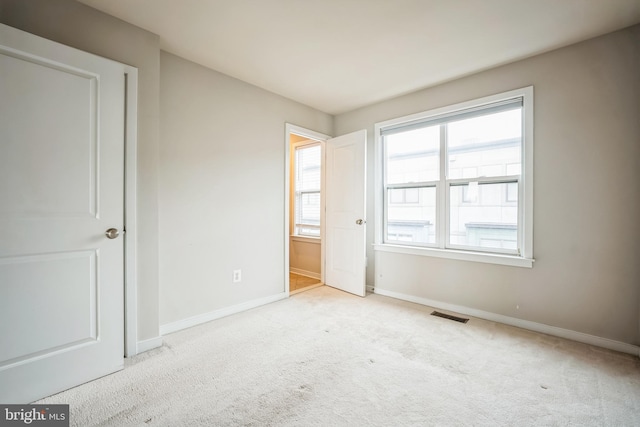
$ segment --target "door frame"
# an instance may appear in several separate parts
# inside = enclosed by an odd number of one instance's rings
[[[321,150],[321,223],[320,235],[321,242],[324,240],[325,229],[324,220],[324,209],[325,199],[324,195],[325,187],[325,161],[324,157],[326,141],[333,137],[289,123],[285,123],[285,198],[284,241],[284,261],[285,293],[288,298],[290,294],[290,281],[289,277],[290,263],[290,225],[291,181],[290,177],[291,173],[291,157],[290,136],[293,134],[309,138],[320,142]],[[324,283],[325,246],[321,243],[321,282]]]
[[[137,175],[138,91],[138,68],[123,64],[125,76],[125,93],[124,180],[125,185],[124,192],[124,274],[124,357],[131,357],[138,354],[138,342],[137,323],[138,317],[137,300]]]

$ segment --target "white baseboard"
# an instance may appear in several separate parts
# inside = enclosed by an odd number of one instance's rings
[[[163,338],[161,336],[137,342],[136,354],[142,353],[155,348],[161,347],[163,343]]]
[[[166,324],[160,326],[160,334],[165,335],[207,322],[241,312],[283,299],[287,299],[287,293],[283,292],[278,294],[254,300],[249,301],[229,307],[216,310],[211,312],[205,313],[185,319]]]
[[[529,330],[575,341],[620,352],[635,355],[640,357],[640,346],[638,346],[570,330],[539,323],[506,316],[471,308],[442,302],[386,290],[375,287],[374,293],[431,307],[467,315]]]
[[[296,274],[315,279],[320,280],[321,278],[321,274],[319,273],[309,271],[301,269],[295,268],[291,268],[290,266],[290,273],[292,273]]]
[[[366,292],[375,293],[375,289],[374,286],[370,285],[366,285]]]

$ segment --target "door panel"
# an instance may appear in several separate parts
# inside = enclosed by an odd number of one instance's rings
[[[0,247],[0,403],[29,402],[91,380],[122,368],[124,339],[123,288],[123,238],[107,239],[104,231],[112,227],[122,231],[124,206],[124,67],[120,64],[49,41],[0,24],[0,208],[0,225],[3,231]]]
[[[356,132],[326,141],[326,225],[325,229],[326,249],[326,263],[325,284],[361,296],[365,296],[366,240],[365,210],[366,200],[366,130]]]
[[[85,251],[62,254],[4,258],[0,262],[0,283],[4,283],[2,296],[13,303],[0,313],[0,335],[13,346],[0,346],[0,360],[9,363],[30,358],[54,348],[59,349],[72,346],[79,343],[97,339],[96,284],[96,252]],[[38,331],[39,340],[21,340],[22,328],[29,331]],[[59,294],[64,294],[66,298],[60,299]],[[56,305],[49,304],[56,301]],[[21,328],[14,327],[21,324]]]
[[[0,55],[0,66],[3,82],[3,99],[8,100],[22,100],[22,102],[3,102],[2,113],[3,133],[3,155],[0,159],[0,192],[5,198],[0,209],[0,214],[38,215],[43,217],[96,214],[96,164],[97,135],[93,130],[98,107],[96,96],[96,75],[78,74],[75,70],[45,63],[36,63],[20,58]],[[13,170],[26,171],[22,179],[16,180]]]

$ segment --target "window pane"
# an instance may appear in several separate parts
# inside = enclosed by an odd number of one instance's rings
[[[421,244],[435,244],[435,240],[436,232],[435,228],[436,212],[436,191],[435,187],[408,189],[388,189],[386,198],[387,208],[387,234],[385,238],[385,242],[411,242]],[[417,192],[417,203],[411,203],[403,202],[401,203],[394,203],[394,201],[401,200],[406,200],[407,191]]]
[[[298,230],[297,235],[304,236],[316,237],[320,237],[320,228],[314,228],[307,226],[301,226],[297,227]]]
[[[506,201],[509,202],[517,202],[518,200],[518,183],[509,183],[507,184],[507,188]]]
[[[397,204],[404,203],[403,192],[403,190],[395,190],[389,192],[389,200],[391,204]]]
[[[522,108],[515,109],[468,119],[449,122],[447,126],[448,174],[449,179],[501,176],[512,174],[519,174],[521,162],[522,124]]]
[[[296,206],[296,223],[300,224],[320,226],[320,195],[319,191],[314,193],[300,193],[297,199],[298,202]]]
[[[417,188],[410,188],[405,190],[405,203],[412,204],[419,203],[419,189]]]
[[[321,159],[321,149],[320,145],[314,145],[296,149],[296,191],[318,190],[320,189]]]
[[[439,161],[440,129],[438,125],[389,135],[384,137],[386,156],[386,165],[385,169],[387,177],[386,182],[390,184],[435,181],[439,179]]]
[[[451,245],[517,250],[517,225],[518,209],[516,204],[506,202],[507,187],[512,183],[488,184],[478,184],[472,183],[471,185],[450,186],[450,201],[451,205],[449,239]],[[476,193],[473,203],[466,203],[463,197]],[[474,191],[474,184],[477,188]]]
[[[302,208],[301,223],[319,225],[320,223],[320,193],[310,193],[308,194],[303,194],[302,201]]]

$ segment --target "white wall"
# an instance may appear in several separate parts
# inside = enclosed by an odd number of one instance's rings
[[[284,292],[285,196],[285,121],[326,134],[331,131],[333,120],[331,116],[162,51],[161,58],[161,100],[160,191],[160,324],[164,325],[206,313]],[[233,269],[242,269],[242,283],[232,284]]]
[[[367,271],[368,282],[377,288],[545,324],[632,344],[640,344],[639,318],[640,284],[640,129],[640,25],[625,30],[340,115],[335,118],[334,134],[338,135],[364,128],[369,129],[368,220],[371,225],[374,217],[373,195],[373,127],[376,122],[530,85],[535,87],[534,217],[534,267],[529,269],[379,252]],[[373,226],[368,233],[369,248],[373,241]]]
[[[157,172],[158,140],[160,56],[158,36],[72,0],[0,0],[0,22],[48,39],[133,66],[138,68],[139,85],[138,128],[138,221],[138,255],[138,340],[144,340],[157,337],[159,333],[158,314],[158,249]]]

